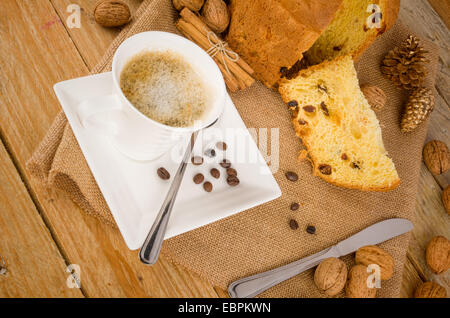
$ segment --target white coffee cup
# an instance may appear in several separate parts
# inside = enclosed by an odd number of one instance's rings
[[[201,129],[209,125],[219,117],[222,112],[225,101],[226,88],[221,72],[211,57],[202,49],[192,42],[180,36],[170,33],[155,31],[150,31],[137,34],[127,39],[119,46],[114,55],[112,63],[112,95],[100,96],[80,103],[77,110],[78,116],[84,127],[107,135],[118,150],[128,157],[137,160],[152,160],[158,158],[168,151],[171,147],[194,131]],[[123,68],[131,58],[142,51],[169,51],[180,54],[196,71],[205,85],[208,94],[212,97],[203,118],[193,126],[185,127],[174,127],[162,124],[145,116],[134,107],[124,95],[120,88],[120,76]]]

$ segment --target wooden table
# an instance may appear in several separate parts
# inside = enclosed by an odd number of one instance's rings
[[[154,267],[145,267],[139,262],[136,251],[129,251],[118,232],[87,216],[62,193],[46,188],[31,178],[24,164],[45,134],[60,109],[52,88],[54,83],[88,74],[119,31],[103,28],[95,24],[91,13],[95,0],[1,0],[0,5],[0,194],[0,255],[6,262],[8,273],[0,276],[0,297],[226,297],[226,293],[182,268],[162,259]],[[438,276],[433,275],[424,263],[424,251],[427,243],[435,234],[450,237],[450,220],[441,203],[441,191],[449,184],[449,174],[434,178],[423,164],[416,204],[416,220],[404,272],[401,296],[410,297],[416,286],[423,281],[434,280],[445,286],[450,296],[450,273]],[[450,90],[449,53],[450,35],[447,28],[450,23],[450,2],[446,0],[403,0],[400,18],[418,33],[442,47],[438,75],[436,80],[437,104],[432,116],[427,139],[440,139],[448,144]],[[72,2],[81,6],[81,28],[69,28],[66,23],[68,7]],[[70,264],[79,264],[81,269],[81,288],[68,288],[66,283],[70,277],[66,267]],[[132,10],[136,10],[141,1],[129,0]]]

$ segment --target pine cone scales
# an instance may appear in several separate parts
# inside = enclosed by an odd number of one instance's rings
[[[410,35],[404,42],[401,47],[397,47],[387,53],[383,61],[381,67],[381,72],[387,77],[392,80],[397,87],[409,90],[414,89],[421,86],[426,74],[426,70],[422,63],[428,62],[424,54],[429,53],[419,45],[419,38]]]
[[[413,130],[421,123],[427,118],[434,108],[434,97],[433,93],[430,89],[422,87],[417,89],[413,91],[409,98],[404,111],[401,122],[401,131],[405,133]]]

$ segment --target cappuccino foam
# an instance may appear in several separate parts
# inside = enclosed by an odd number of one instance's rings
[[[120,78],[120,87],[127,99],[144,115],[163,124],[175,127],[183,127],[192,126],[196,120],[201,120],[207,110],[207,96],[205,87],[199,76],[192,67],[181,55],[170,51],[144,51],[131,58],[123,68]]]

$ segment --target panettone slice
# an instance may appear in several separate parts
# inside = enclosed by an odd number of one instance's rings
[[[377,118],[360,89],[352,58],[348,56],[344,56],[331,61],[326,61],[320,64],[301,71],[296,77],[290,80],[284,79],[280,81],[279,92],[294,114],[292,121],[297,135],[302,139],[313,165],[313,173],[328,182],[338,186],[369,191],[386,191],[394,189],[401,183],[392,159],[388,157],[383,143],[381,129]]]

